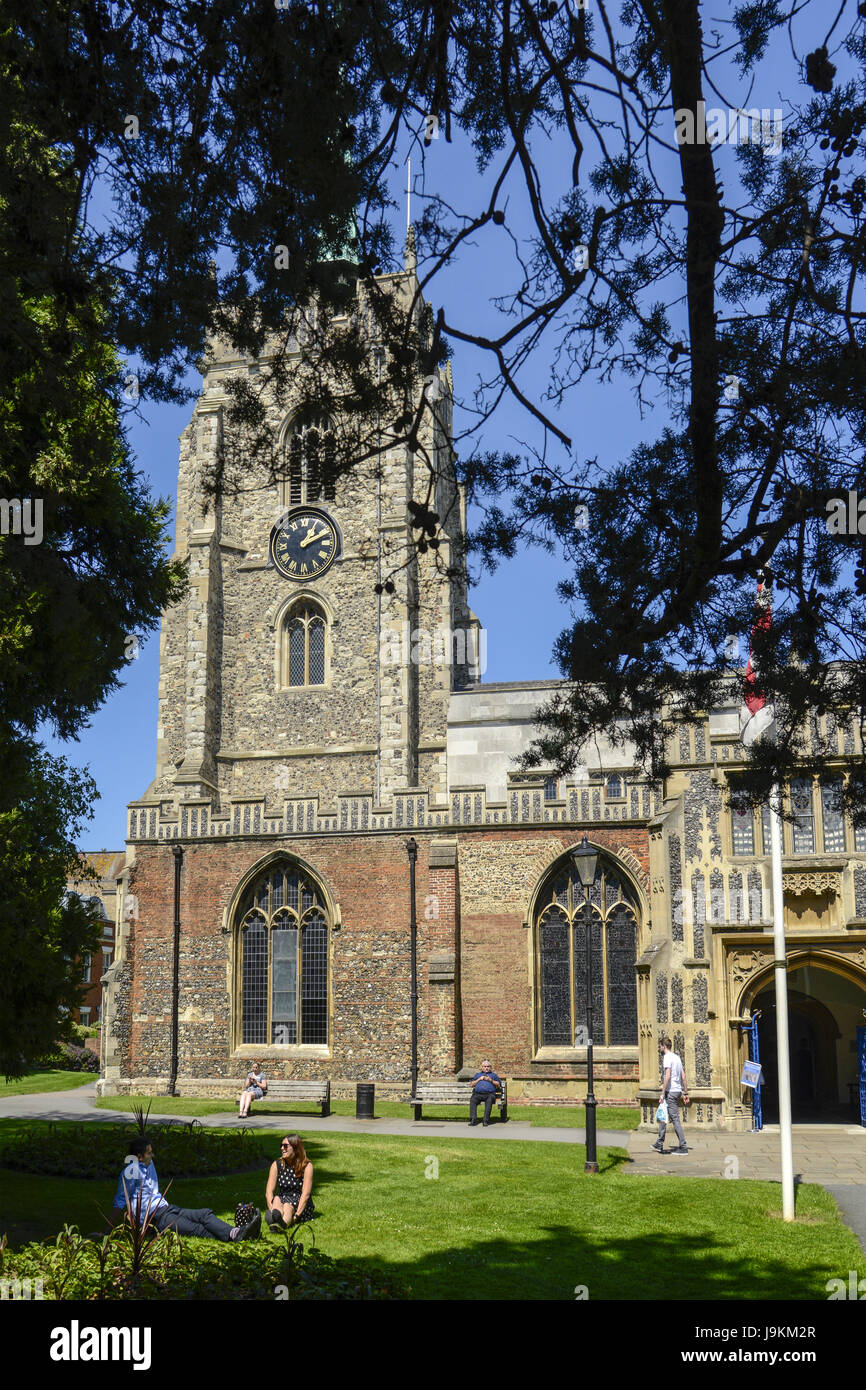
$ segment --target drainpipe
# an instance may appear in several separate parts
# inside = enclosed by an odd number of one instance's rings
[[[178,1033],[179,987],[180,907],[180,884],[183,855],[183,847],[176,843],[173,847],[174,863],[174,908],[172,982],[171,1001],[171,1040],[170,1073],[167,1090],[167,1095],[174,1095],[178,1070]]]
[[[414,1098],[417,1094],[418,1066],[417,1007],[417,931],[416,908],[415,869],[418,846],[413,836],[405,844],[409,859],[410,875],[410,967],[411,987],[410,1006],[411,1030],[411,1094]],[[415,1105],[415,1119],[420,1119],[420,1107]]]

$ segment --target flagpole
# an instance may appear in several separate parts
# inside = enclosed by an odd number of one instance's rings
[[[786,945],[785,940],[782,859],[781,785],[775,781],[770,793],[771,873],[773,905],[774,964],[777,1026],[777,1068],[780,1130],[783,1220],[793,1222],[795,1215],[792,1134]],[[771,596],[772,574],[766,567],[757,582],[756,613],[744,683],[744,704],[741,711],[741,739],[747,751],[763,735],[775,740],[775,708],[768,700],[759,680],[759,674],[753,662],[753,650],[756,633],[767,630],[771,622]]]
[[[771,856],[774,939],[774,966],[776,1001],[777,1062],[782,1184],[782,1214],[786,1223],[794,1220],[795,1210],[790,1072],[787,972],[782,874],[782,842],[781,797],[779,783],[774,783],[770,799]]]

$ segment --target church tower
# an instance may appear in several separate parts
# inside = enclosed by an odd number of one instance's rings
[[[364,458],[344,472],[327,466],[342,421],[302,416],[292,398],[293,372],[301,373],[302,344],[289,340],[288,401],[267,391],[267,354],[254,362],[212,343],[192,419],[181,437],[175,557],[188,560],[188,595],[164,615],[161,634],[156,776],[144,795],[131,802],[117,960],[105,987],[105,1091],[163,1088],[166,1078],[194,1091],[225,1093],[255,1055],[275,1077],[404,1079],[410,1054],[407,833],[448,821],[448,722],[451,693],[478,680],[478,624],[468,606],[464,563],[465,501],[454,467],[451,370],[437,368],[418,388],[417,432],[410,449],[385,413]],[[423,844],[418,866],[419,966],[418,1017],[431,1020],[420,1063],[429,1074],[453,1074],[458,1065],[456,850],[441,832]],[[278,464],[248,468],[239,485],[211,495],[207,479],[232,445],[229,382],[241,378],[262,387]],[[403,272],[376,277],[374,289],[423,323],[432,320],[420,294],[411,231]],[[434,546],[419,537],[418,510],[438,516]],[[361,281],[352,313],[370,325]],[[370,335],[370,356],[380,374],[388,360]],[[331,371],[326,341],[321,371]]]
[[[266,362],[246,363],[216,351],[207,363],[200,399],[181,441],[176,554],[189,560],[189,598],[166,614],[161,635],[157,775],[143,802],[211,803],[216,813],[241,800],[264,800],[266,815],[281,813],[285,795],[319,797],[319,811],[336,808],[335,795],[346,789],[372,794],[377,805],[396,792],[420,786],[440,798],[447,792],[446,725],[450,686],[472,680],[473,628],[461,567],[465,518],[451,444],[451,366],[428,380],[419,454],[391,443],[384,428],[374,454],[354,472],[335,481],[317,464],[338,421],[317,422],[318,428],[299,426],[290,409],[274,413],[273,426],[286,469],[276,485],[263,478],[245,480],[243,493],[212,501],[201,484],[226,441],[226,376],[260,373]],[[438,546],[419,554],[409,503],[424,501],[433,471],[433,509],[441,519]],[[407,306],[418,293],[411,234],[405,273],[380,277],[377,283]]]

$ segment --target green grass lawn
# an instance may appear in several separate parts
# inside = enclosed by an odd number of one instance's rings
[[[73,1089],[93,1082],[97,1079],[96,1074],[71,1072],[59,1070],[52,1070],[27,1075],[17,1080],[7,1082],[0,1080],[0,1099],[16,1095],[54,1092]]]
[[[152,1114],[199,1116],[238,1113],[230,1101],[181,1097],[116,1096],[96,1100],[97,1108],[129,1112],[134,1106],[151,1103]],[[528,1123],[534,1127],[585,1127],[585,1111],[583,1106],[575,1107],[554,1106],[542,1107],[509,1104],[509,1122]],[[626,1131],[639,1128],[640,1110],[631,1108],[598,1106],[597,1111],[597,1126],[601,1129]],[[252,1115],[291,1114],[302,1119],[304,1115],[320,1115],[320,1107],[313,1105],[301,1108],[290,1102],[271,1102],[266,1100],[252,1107]],[[375,1104],[375,1118],[391,1118],[412,1119],[412,1108],[404,1103],[377,1100]],[[458,1107],[431,1107],[424,1112],[424,1118],[434,1120],[468,1120],[468,1106]],[[355,1116],[355,1101],[331,1101],[332,1113],[345,1116]],[[495,1124],[498,1112],[494,1107],[493,1115]]]
[[[482,1140],[311,1133],[307,1147],[316,1168],[314,1196],[322,1217],[313,1224],[319,1248],[328,1254],[368,1261],[408,1284],[416,1300],[572,1300],[581,1285],[591,1300],[656,1299],[662,1282],[667,1299],[826,1299],[826,1281],[860,1267],[863,1253],[824,1189],[804,1184],[797,1191],[798,1222],[788,1226],[772,1214],[782,1205],[777,1183],[627,1175],[625,1151],[603,1147],[598,1154],[603,1171],[596,1178],[582,1173],[583,1154],[570,1145],[496,1141],[495,1131]],[[2,1229],[12,1245],[55,1234],[64,1221],[95,1232],[113,1199],[115,1183],[29,1176],[4,1170]],[[238,1200],[263,1201],[267,1158],[276,1153],[280,1130],[262,1131],[262,1174],[179,1180],[171,1185],[169,1199],[181,1205],[209,1205],[229,1219]],[[62,1126],[56,1126],[54,1142],[62,1142]],[[163,1189],[171,1174],[160,1172]]]

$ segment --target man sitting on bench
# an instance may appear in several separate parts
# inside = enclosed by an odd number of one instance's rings
[[[482,1063],[481,1071],[477,1072],[473,1078],[473,1089],[470,1101],[470,1127],[477,1124],[477,1108],[480,1103],[484,1103],[484,1117],[482,1122],[484,1127],[489,1126],[490,1115],[497,1091],[501,1092],[502,1088],[500,1078],[492,1071],[490,1061],[486,1058]]]

